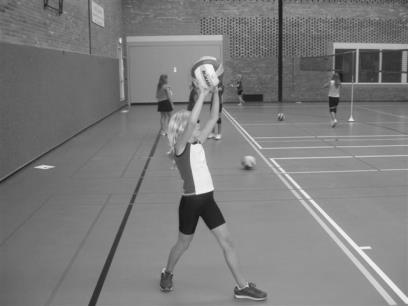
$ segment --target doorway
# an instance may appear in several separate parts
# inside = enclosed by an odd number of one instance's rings
[[[213,56],[222,61],[223,49],[223,41],[221,35],[201,35],[199,36],[147,36],[127,37],[128,81],[129,99],[130,103],[156,103],[155,95],[158,79],[161,74],[167,74],[173,94],[172,98],[173,102],[184,102],[188,101],[191,78],[190,70],[193,63],[202,56]]]

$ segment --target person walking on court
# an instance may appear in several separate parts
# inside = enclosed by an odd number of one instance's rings
[[[221,80],[220,79],[220,83],[216,86],[218,87],[219,103],[219,117],[217,121],[217,126],[214,126],[213,130],[212,131],[207,138],[219,140],[222,138],[222,118],[221,120],[222,112],[222,98],[224,90],[224,86]],[[212,103],[210,109],[211,112],[212,107]],[[216,134],[216,128],[218,129]]]
[[[161,130],[160,132],[163,136],[167,134],[167,128],[174,106],[171,99],[172,93],[171,88],[168,84],[168,77],[166,74],[162,74],[159,78],[156,91],[156,96],[158,103],[158,107],[157,109],[161,116],[160,120]]]
[[[240,74],[238,74],[236,80],[234,80],[231,84],[232,87],[236,87],[237,89],[237,94],[239,102],[238,105],[240,105],[240,106],[246,103],[244,99],[243,98],[243,92],[244,92],[242,79],[242,75]]]
[[[336,116],[337,112],[337,107],[339,102],[340,96],[340,92],[341,84],[340,75],[336,72],[335,71],[332,75],[331,79],[329,82],[325,83],[323,87],[329,87],[329,91],[328,95],[329,99],[329,107],[331,123],[331,127],[333,127],[334,128],[337,124],[337,120]]]
[[[163,292],[169,292],[173,290],[173,271],[178,261],[189,246],[193,238],[199,218],[201,217],[213,234],[222,249],[226,262],[235,280],[237,285],[234,289],[234,297],[240,299],[249,299],[259,301],[267,299],[267,294],[245,279],[239,268],[238,257],[235,249],[223,215],[213,197],[214,185],[206,161],[203,145],[219,117],[219,97],[217,87],[213,88],[213,104],[209,119],[201,131],[197,122],[202,109],[204,100],[210,90],[199,87],[199,96],[191,112],[186,110],[180,110],[171,117],[168,129],[168,137],[174,160],[182,178],[184,191],[179,204],[179,231],[177,241],[170,251],[166,267],[161,271],[160,287]]]

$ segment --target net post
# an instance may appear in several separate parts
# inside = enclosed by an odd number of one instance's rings
[[[278,3],[278,104],[279,104],[278,118],[279,122],[284,120],[283,107],[282,90],[283,74],[283,0],[279,0]]]
[[[350,112],[350,116],[348,120],[348,122],[355,122],[355,120],[353,117],[353,113],[354,95],[354,90],[355,66],[355,51],[353,51],[352,54],[352,74],[351,91],[351,95]]]

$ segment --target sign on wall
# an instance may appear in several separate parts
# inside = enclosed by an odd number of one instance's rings
[[[102,27],[104,27],[104,11],[103,7],[92,1],[92,22]]]

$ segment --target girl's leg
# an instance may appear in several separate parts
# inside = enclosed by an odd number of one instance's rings
[[[245,104],[245,102],[242,95],[238,95],[239,103],[239,105]]]
[[[229,268],[238,286],[241,288],[245,287],[247,284],[247,282],[241,273],[239,266],[238,257],[232,241],[226,224],[225,223],[213,229],[212,232],[216,238],[221,247],[223,251],[224,257]]]
[[[160,117],[161,115],[160,120],[161,130],[161,134],[163,135],[166,129],[165,128],[165,123],[166,117],[165,112],[160,112]]]
[[[331,124],[332,128],[333,126],[334,128],[337,123],[336,114],[337,110],[337,106],[338,102],[335,98],[329,97],[329,108],[330,114]]]
[[[173,112],[167,112],[166,115],[167,115],[165,128],[166,134],[167,132],[168,126],[172,113]]]
[[[178,261],[183,254],[188,248],[193,238],[194,234],[188,235],[182,234],[184,233],[179,232],[178,239],[176,243],[172,248],[169,255],[167,264],[166,269],[167,272],[173,273],[173,271]]]

